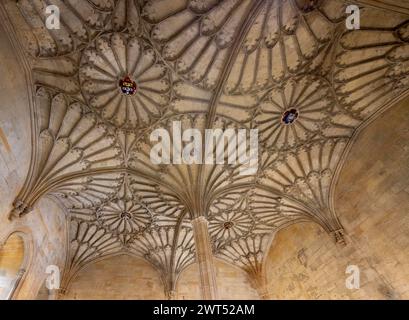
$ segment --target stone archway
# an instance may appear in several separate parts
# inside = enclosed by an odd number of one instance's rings
[[[18,292],[21,283],[25,275],[28,266],[29,258],[29,251],[28,244],[23,233],[15,232],[8,236],[6,241],[0,246],[0,300],[10,300],[14,298]]]

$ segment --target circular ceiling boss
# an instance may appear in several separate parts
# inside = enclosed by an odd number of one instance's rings
[[[166,66],[158,60],[157,54],[143,39],[120,33],[113,33],[103,35],[95,40],[84,52],[81,60],[80,71],[80,78],[83,95],[91,109],[99,115],[104,121],[118,128],[130,130],[148,126],[156,119],[160,118],[169,104],[171,97],[171,81],[169,72]]]
[[[287,125],[291,124],[295,122],[299,115],[299,113],[296,108],[292,108],[292,109],[285,111],[282,118],[282,122]]]
[[[152,216],[149,210],[142,204],[134,199],[116,198],[101,204],[96,210],[96,217],[101,226],[106,227],[111,232],[119,234],[131,234],[143,231],[152,224]]]
[[[321,129],[325,124],[332,109],[334,104],[334,99],[330,89],[324,80],[318,77],[304,76],[290,79],[281,86],[272,89],[261,100],[260,107],[254,119],[255,127],[259,128],[260,141],[270,148],[274,148],[278,150],[288,149],[307,142],[314,137],[319,135]]]
[[[129,76],[126,76],[126,77],[120,80],[119,83],[119,87],[121,91],[121,93],[125,95],[126,96],[130,96],[135,95],[135,94],[137,90],[137,86],[136,82],[132,80]]]

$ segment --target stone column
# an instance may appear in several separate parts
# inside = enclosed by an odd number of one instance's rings
[[[214,300],[218,299],[218,295],[216,281],[216,275],[210,239],[208,231],[208,221],[203,217],[199,217],[192,220],[193,229],[195,242],[196,254],[199,269],[202,297],[205,300]]]

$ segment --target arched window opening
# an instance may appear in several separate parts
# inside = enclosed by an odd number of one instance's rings
[[[21,280],[25,272],[23,266],[25,251],[25,247],[23,238],[17,234],[12,234],[7,240],[4,245],[0,247],[0,300],[8,300],[13,298],[13,295],[18,287]]]

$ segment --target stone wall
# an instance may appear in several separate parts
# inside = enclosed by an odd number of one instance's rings
[[[329,236],[318,226],[312,223],[304,223],[291,226],[279,232],[274,241],[266,261],[266,267],[269,291],[273,298],[284,299],[356,299],[360,298],[373,299],[409,299],[409,254],[407,249],[409,245],[409,101],[407,99],[391,109],[362,132],[348,157],[341,174],[336,190],[336,210],[347,233],[348,246],[344,248],[334,244]],[[361,288],[357,290],[348,290],[345,285],[345,279],[349,276],[345,273],[347,265],[357,265],[361,272]]]
[[[216,277],[219,299],[255,300],[259,299],[258,293],[251,285],[247,274],[242,270],[215,258]],[[200,283],[199,278],[199,273],[197,264],[193,264],[183,271],[179,278],[177,285],[177,295],[178,299],[182,300],[201,299]]]
[[[141,259],[125,255],[121,255],[102,260],[89,265],[79,272],[77,276],[73,279],[63,299],[165,299],[164,288],[157,271],[149,264]],[[259,299],[256,290],[252,288],[245,272],[226,263],[215,260],[218,289],[220,299]],[[184,300],[201,299],[201,295],[198,268],[197,264],[193,264],[183,271],[177,282],[177,299]]]
[[[272,299],[356,299],[360,298],[379,299],[383,296],[375,289],[383,283],[374,270],[370,268],[364,256],[348,245],[344,248],[336,245],[327,233],[314,223],[299,223],[291,226],[279,232],[274,240],[266,262],[268,289]],[[348,265],[357,265],[361,270],[360,290],[348,290],[344,282],[349,275],[345,273]]]
[[[53,201],[46,199],[42,199],[39,203],[36,209],[32,212],[24,219],[25,226],[24,231],[32,237],[31,259],[30,264],[27,270],[26,275],[18,294],[17,299],[34,299],[37,295],[47,276],[46,272],[46,268],[51,265],[55,265],[60,269],[62,277],[65,262],[67,246],[66,221],[64,213],[60,209]]]
[[[397,297],[409,298],[409,164],[409,98],[392,108],[373,123],[362,133],[347,160],[336,189],[336,209],[347,231],[354,246],[366,254],[371,265],[378,273],[382,274],[389,287],[380,290]]]
[[[0,86],[0,224],[0,242],[5,242],[10,234],[17,231],[22,232],[29,248],[26,258],[28,265],[24,266],[27,270],[22,282],[16,293],[14,298],[23,299],[34,299],[46,276],[45,270],[48,265],[53,264],[59,266],[62,270],[65,262],[66,242],[66,225],[64,213],[55,203],[47,199],[43,199],[29,215],[20,219],[8,220],[8,215],[11,210],[13,201],[22,187],[29,168],[31,148],[31,131],[29,102],[24,71],[15,50],[7,37],[7,32],[0,26]]]
[[[6,31],[0,26],[0,91],[0,193],[1,197],[0,206],[0,221],[2,226],[7,222],[7,216],[11,209],[11,205],[22,186],[26,175],[29,169],[31,148],[31,128],[29,102],[26,83],[23,70],[20,64],[11,44],[6,36]],[[1,227],[0,232],[4,231],[4,227]]]
[[[108,258],[89,265],[82,269],[72,281],[64,298],[69,300],[76,299],[80,300],[85,299],[116,299],[120,300],[125,299],[165,299],[164,288],[158,272],[148,263],[141,259],[125,255],[121,255]]]

